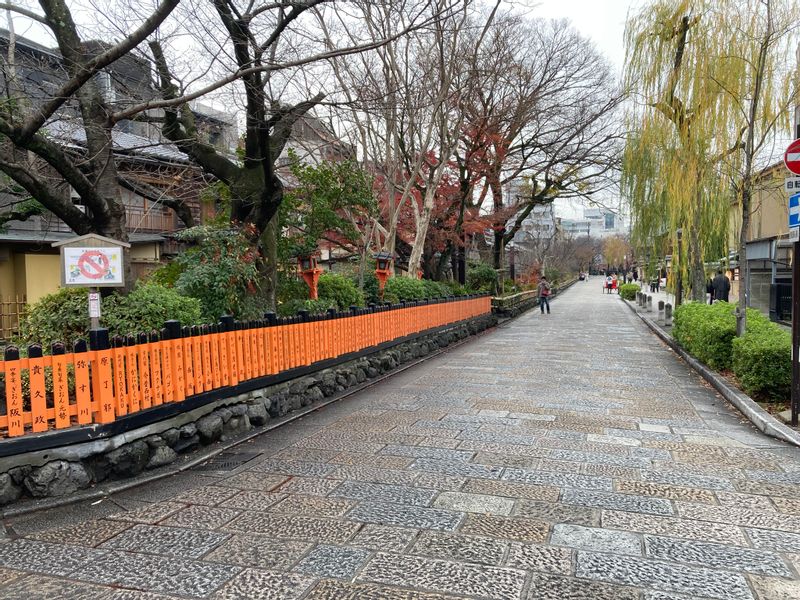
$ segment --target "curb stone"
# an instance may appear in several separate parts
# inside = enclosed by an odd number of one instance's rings
[[[732,386],[722,377],[681,348],[677,342],[653,320],[637,311],[635,306],[631,302],[620,298],[651,330],[710,384],[731,404],[735,407],[756,427],[766,435],[800,447],[800,433],[783,424],[761,407],[750,397]]]

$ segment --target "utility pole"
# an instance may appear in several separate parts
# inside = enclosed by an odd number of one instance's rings
[[[791,425],[795,427],[798,425],[798,416],[800,412],[800,358],[799,354],[800,350],[800,241],[795,241],[793,245],[792,266],[792,374],[791,397]],[[800,139],[800,102],[795,107],[794,121],[795,139]],[[800,44],[796,50],[797,69],[800,69]],[[800,72],[796,72],[795,85],[800,85]]]

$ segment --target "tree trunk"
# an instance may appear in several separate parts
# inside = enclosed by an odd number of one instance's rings
[[[700,302],[705,302],[706,296],[706,281],[703,252],[699,236],[699,223],[695,222],[691,228],[689,234],[688,258],[690,271],[691,297],[693,301]],[[699,221],[699,211],[696,211],[694,221]]]
[[[276,214],[268,223],[260,237],[260,243],[262,255],[261,272],[261,284],[260,293],[266,307],[271,311],[275,312],[277,304],[276,299],[278,252],[277,244],[278,234],[278,215]]]

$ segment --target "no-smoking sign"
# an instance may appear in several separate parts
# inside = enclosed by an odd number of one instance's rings
[[[65,286],[120,286],[123,282],[122,249],[112,247],[108,248],[98,247],[91,248],[83,247],[63,247]]]

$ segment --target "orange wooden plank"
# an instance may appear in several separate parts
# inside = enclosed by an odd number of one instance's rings
[[[120,337],[116,342],[112,351],[113,355],[113,371],[114,393],[116,404],[116,415],[123,416],[129,413],[129,400],[126,382],[126,374],[127,370],[126,361],[126,352]]]
[[[157,406],[164,403],[164,394],[162,368],[161,343],[156,336],[152,336],[149,345],[149,352],[151,379],[152,405]]]
[[[21,360],[9,360],[5,362],[6,388],[6,400],[8,423],[8,436],[12,437],[24,434],[23,409],[23,400],[21,384]]]
[[[49,428],[46,415],[45,363],[40,347],[30,347],[29,352],[28,370],[29,376],[30,399],[32,426],[32,430],[35,432],[47,431]]]
[[[100,423],[109,423],[115,421],[114,400],[114,392],[112,370],[113,350],[101,350],[93,352],[92,367],[92,374],[93,390],[95,393],[94,401],[97,402],[97,421]]]
[[[76,412],[78,424],[88,424],[92,422],[91,391],[89,376],[89,353],[85,351],[86,346],[84,342],[79,342],[76,346],[76,352],[74,356],[75,385],[76,405]]]
[[[138,412],[141,408],[141,393],[139,387],[140,368],[138,364],[136,348],[132,343],[132,339],[126,340],[125,355],[127,385],[129,409],[131,413]]]
[[[52,358],[53,368],[52,366],[53,389],[55,421],[56,428],[62,429],[71,425],[70,414],[67,363],[67,357],[63,352],[63,346],[57,350],[60,354],[54,354]]]

